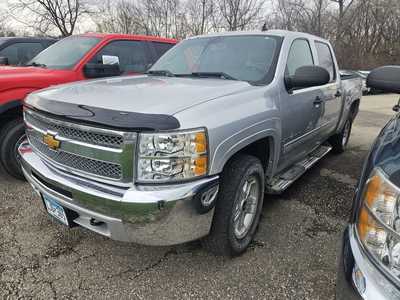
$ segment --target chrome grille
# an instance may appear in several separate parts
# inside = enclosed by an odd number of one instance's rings
[[[102,182],[123,186],[131,186],[133,183],[135,149],[137,136],[137,133],[124,132],[99,128],[62,121],[29,109],[25,109],[24,116],[26,125],[26,133],[34,152],[36,153],[49,164],[58,169],[80,176]],[[49,148],[48,141],[49,137],[59,142],[56,149]]]
[[[43,143],[36,137],[33,135],[29,135],[29,141],[34,148],[42,155],[43,155],[57,163],[63,166],[81,170],[88,173],[95,173],[101,176],[116,179],[122,179],[122,170],[120,165],[110,163],[83,157],[77,155],[62,151],[55,151],[51,149]]]
[[[93,132],[90,132],[78,129],[71,126],[67,126],[55,123],[56,122],[49,122],[40,117],[36,114],[30,112],[25,114],[25,121],[34,126],[40,129],[44,130],[48,130],[57,132],[60,136],[91,144],[109,147],[115,148],[119,148],[123,143],[123,138],[122,136],[107,134],[101,134]]]

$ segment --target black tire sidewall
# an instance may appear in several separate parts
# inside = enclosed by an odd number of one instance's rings
[[[346,122],[342,131],[341,137],[343,138],[344,134],[346,130],[346,127],[349,126],[349,129],[346,142],[344,145],[342,142],[343,149],[344,151],[347,147],[348,143],[349,143],[352,129],[352,123],[351,119],[348,119]]]
[[[348,118],[343,126],[342,130],[337,134],[336,134],[329,139],[329,141],[333,148],[332,152],[338,154],[339,154],[343,153],[346,149],[349,143],[351,135],[352,127],[352,118]],[[344,146],[343,143],[343,138],[345,130],[347,124],[350,124],[350,126],[346,144]]]
[[[259,159],[253,156],[245,154],[238,154],[229,161],[221,174],[220,181],[220,188],[216,202],[213,219],[209,235],[202,239],[203,246],[209,251],[216,255],[231,256],[238,256],[246,250],[253,238],[257,229],[263,205],[264,195],[264,169]],[[260,187],[261,191],[256,213],[251,227],[246,236],[239,240],[235,237],[233,221],[234,206],[240,194],[241,188],[245,180],[251,175],[255,175],[260,181]]]
[[[244,173],[240,175],[242,178],[239,185],[237,186],[234,200],[232,202],[231,211],[231,215],[229,220],[228,237],[230,245],[232,249],[233,254],[236,255],[241,253],[246,250],[249,245],[253,239],[257,229],[262,211],[264,195],[263,172],[261,165],[253,164],[248,167]],[[259,182],[259,197],[256,214],[254,218],[250,229],[244,238],[238,240],[234,233],[234,225],[233,220],[235,205],[239,200],[241,193],[242,186],[245,182],[250,176],[255,176]]]
[[[2,165],[7,173],[12,176],[19,179],[24,179],[22,172],[19,162],[15,154],[15,148],[17,143],[25,134],[25,129],[24,124],[22,118],[19,118],[9,122],[3,129],[0,138],[0,160]]]

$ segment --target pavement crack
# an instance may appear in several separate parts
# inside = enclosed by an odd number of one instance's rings
[[[171,250],[166,251],[163,256],[162,256],[156,261],[139,270],[135,270],[135,269],[130,267],[127,269],[118,273],[109,276],[109,278],[120,277],[126,274],[137,271],[136,272],[136,274],[130,279],[136,279],[140,277],[145,273],[155,268],[162,263],[167,260],[170,255],[177,255],[178,253],[175,249],[171,249]]]
[[[250,249],[252,249],[253,250],[257,248],[263,248],[267,245],[264,242],[256,240],[254,240],[250,243],[249,248]]]

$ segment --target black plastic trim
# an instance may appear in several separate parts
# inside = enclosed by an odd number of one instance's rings
[[[35,101],[30,101],[28,96],[25,102],[26,107],[45,113],[62,120],[85,124],[94,125],[125,131],[151,131],[174,130],[180,128],[180,123],[176,118],[170,115],[160,114],[152,114],[122,111],[75,104],[51,100],[35,97]]]
[[[0,106],[0,114],[1,114],[11,109],[18,107],[22,107],[22,101],[20,100],[13,100],[8,102],[3,105]]]

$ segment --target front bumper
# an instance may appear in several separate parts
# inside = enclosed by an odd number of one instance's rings
[[[30,148],[29,144],[24,144],[20,148],[22,170],[27,180],[39,194],[46,194],[57,200],[60,205],[74,212],[73,223],[115,240],[131,242],[148,245],[170,245],[182,243],[198,239],[205,236],[209,233],[213,217],[214,209],[199,211],[197,202],[205,194],[216,197],[218,192],[218,176],[181,184],[157,186],[148,185],[144,186],[133,186],[129,188],[121,188],[91,181],[59,171],[38,157]]]
[[[400,291],[384,274],[381,270],[379,270],[366,254],[360,245],[353,225],[349,225],[346,229],[343,236],[343,242],[341,252],[339,258],[339,267],[337,276],[336,291],[336,300],[357,300],[361,299],[370,300],[396,300],[400,299]],[[363,287],[361,291],[357,288],[353,278],[353,271],[356,265],[358,268],[362,275]]]

